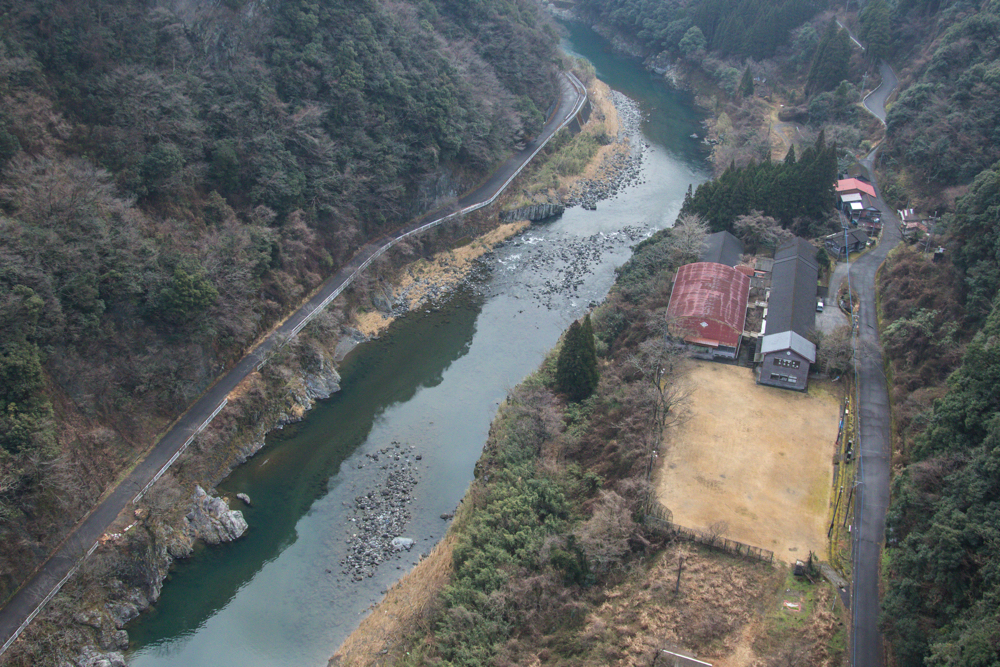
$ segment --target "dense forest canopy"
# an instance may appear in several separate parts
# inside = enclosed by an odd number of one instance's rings
[[[947,379],[946,392],[928,412],[911,417],[909,405],[901,405],[900,421],[911,435],[905,455],[910,463],[893,482],[893,500],[888,519],[889,585],[884,605],[884,625],[900,664],[969,666],[996,664],[1000,631],[996,611],[1000,597],[1000,578],[997,571],[997,518],[1000,514],[1000,393],[995,389],[1000,378],[1000,305],[997,298],[1000,261],[1000,206],[997,201],[1000,164],[978,175],[968,194],[958,200],[956,210],[944,218],[953,255],[954,278],[945,303],[936,302],[926,282],[938,279],[930,275],[906,290],[918,295],[903,312],[897,312],[883,334],[897,369],[918,366],[924,370],[935,366],[926,359],[907,359],[916,349],[924,356],[947,363],[967,331],[975,332],[985,317],[985,323],[964,349],[961,365]],[[935,377],[917,378],[914,391],[933,386]]]
[[[686,54],[700,47],[727,56],[748,57],[758,59],[773,56],[779,47],[789,42],[790,32],[812,18],[823,6],[823,2],[808,0],[719,0],[662,2],[657,0],[582,0],[579,4],[581,9],[626,34],[637,36],[644,46],[655,52],[665,51],[675,54]]]
[[[1000,159],[1000,107],[995,103],[1000,95],[1000,2],[958,3],[900,2],[889,23],[893,27],[891,48],[905,57],[907,66],[916,58],[912,84],[902,90],[887,116],[890,155],[919,177],[922,186],[941,187],[968,183],[981,171]],[[921,44],[911,33],[916,24],[935,38],[918,57],[912,54],[914,43]]]
[[[6,546],[0,595],[15,581],[18,567],[30,569],[53,525],[68,519],[103,489],[102,484],[215,376],[365,241],[445,200],[479,180],[519,142],[538,132],[558,90],[555,75],[556,37],[546,17],[532,0],[479,1],[437,0],[288,0],[284,2],[145,0],[0,0],[0,406],[0,533]],[[62,428],[67,411],[75,413],[73,428]]]
[[[784,161],[777,163],[767,160],[740,168],[733,165],[717,179],[701,184],[683,204],[681,215],[695,214],[702,217],[712,231],[731,231],[737,218],[758,210],[779,221],[782,226],[804,236],[816,236],[826,231],[833,202],[833,190],[837,175],[836,147],[825,143],[825,135],[821,132],[814,146],[807,148],[799,159],[792,148]]]

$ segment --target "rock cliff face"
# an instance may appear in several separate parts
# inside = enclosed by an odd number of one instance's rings
[[[537,204],[500,212],[500,218],[501,222],[509,222],[521,220],[528,220],[534,222],[548,219],[562,214],[566,208],[562,205],[558,204]]]
[[[225,500],[208,494],[202,487],[196,485],[187,513],[176,527],[155,521],[148,522],[144,511],[137,512],[135,527],[128,535],[111,536],[121,540],[121,546],[130,556],[130,571],[126,573],[117,568],[108,586],[108,600],[102,605],[90,608],[77,614],[74,620],[82,626],[93,628],[96,645],[86,645],[73,663],[64,663],[62,667],[125,667],[126,663],[121,652],[128,648],[128,636],[124,627],[152,605],[159,597],[163,582],[174,560],[190,555],[196,542],[201,540],[211,545],[232,541],[242,536],[248,528],[241,511],[230,509]]]

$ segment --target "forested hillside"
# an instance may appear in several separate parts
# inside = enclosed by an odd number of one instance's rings
[[[646,47],[656,52],[667,51],[675,55],[688,54],[699,49],[714,51],[724,56],[749,57],[759,59],[773,56],[778,48],[788,42],[791,31],[812,18],[826,3],[818,0],[780,0],[769,2],[761,0],[709,0],[690,2],[650,2],[646,0],[583,0],[579,4],[581,9],[629,35],[636,35]]]
[[[0,599],[43,557],[64,524],[75,520],[119,470],[215,376],[365,241],[458,193],[481,177],[518,142],[536,132],[556,94],[554,33],[533,2],[291,0],[279,3],[239,0],[221,2],[32,0],[0,3],[0,535],[2,539]]]
[[[888,322],[883,334],[893,371],[895,419],[900,436],[898,460],[909,464],[895,480],[887,534],[889,586],[884,604],[884,625],[901,665],[993,665],[1000,656],[1000,623],[995,612],[1000,601],[1000,579],[997,574],[997,528],[1000,515],[1000,429],[1000,393],[996,392],[1000,373],[1000,308],[997,295],[1000,254],[1000,169],[999,165],[977,176],[969,193],[958,200],[955,212],[946,216],[947,242],[954,255],[949,265],[932,265],[924,255],[909,250],[893,257],[883,276],[884,314]],[[944,376],[958,366],[943,384]]]
[[[998,472],[1000,401],[997,393],[1000,266],[1000,144],[998,106],[1000,99],[1000,5],[996,2],[945,2],[903,1],[895,4],[876,1],[862,14],[862,23],[887,23],[885,49],[900,74],[902,91],[888,113],[883,185],[892,205],[920,204],[943,215],[933,242],[944,246],[944,260],[933,264],[926,254],[904,249],[892,256],[881,276],[884,342],[889,362],[896,437],[895,459],[903,471],[894,478],[888,524],[885,570],[888,579],[882,623],[898,665],[995,665],[1000,658],[1000,625],[996,613],[1000,597],[996,549],[1000,491]]]
[[[970,3],[956,2],[913,2],[900,2],[890,23],[891,42],[888,46],[899,61],[904,88],[887,116],[889,153],[899,164],[899,168],[911,173],[914,186],[936,189],[967,184],[981,171],[1000,159],[1000,107],[996,103],[1000,93],[1000,2],[992,1]]]

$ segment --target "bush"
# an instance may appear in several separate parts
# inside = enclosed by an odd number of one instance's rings
[[[177,268],[174,272],[171,284],[161,291],[159,299],[159,309],[162,316],[168,320],[178,324],[185,323],[192,319],[214,303],[218,297],[218,292],[208,279],[201,272],[190,273],[181,268]]]

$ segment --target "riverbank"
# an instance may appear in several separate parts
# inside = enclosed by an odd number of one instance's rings
[[[384,332],[393,321],[409,312],[433,303],[437,300],[446,298],[467,280],[476,262],[491,252],[498,245],[527,229],[531,225],[527,220],[500,225],[487,233],[457,247],[438,252],[428,259],[421,259],[403,266],[394,277],[381,287],[381,295],[375,301],[379,307],[358,305],[352,309],[350,317],[351,325],[367,339],[373,338]]]
[[[663,464],[680,432],[651,418],[653,404],[670,416],[685,414],[687,366],[647,323],[661,303],[675,267],[690,260],[674,244],[669,230],[654,235],[620,271],[618,285],[592,315],[600,356],[601,381],[593,397],[580,404],[571,404],[553,390],[558,346],[534,374],[509,391],[494,420],[472,484],[443,542],[386,594],[330,659],[330,667],[402,664],[501,664],[648,665],[665,649],[730,667],[763,664],[790,656],[803,664],[834,666],[843,662],[843,611],[831,613],[834,591],[813,573],[813,581],[793,577],[788,566],[745,560],[664,536],[651,524],[633,521],[644,512],[647,470]],[[650,442],[660,451],[651,461]]]
[[[211,489],[235,467],[262,448],[265,435],[275,426],[294,422],[303,417],[315,401],[340,390],[338,359],[342,356],[345,339],[352,343],[367,338],[350,318],[353,309],[375,309],[389,277],[400,272],[400,267],[415,260],[418,266],[438,252],[445,257],[440,276],[453,283],[459,273],[452,261],[457,253],[465,256],[464,269],[478,265],[470,253],[481,257],[513,227],[494,237],[478,238],[497,226],[495,210],[473,213],[421,238],[408,240],[377,260],[355,285],[303,330],[302,334],[278,352],[260,371],[251,375],[230,394],[228,405],[142,501],[152,510],[139,525],[133,525],[134,517],[125,517],[111,530],[123,536],[118,545],[108,544],[95,554],[100,560],[109,559],[112,570],[129,570],[129,577],[117,579],[104,600],[81,589],[66,589],[68,597],[86,598],[87,613],[102,613],[102,607],[132,598],[140,602],[134,605],[137,611],[157,599],[172,557],[190,553],[173,541],[178,525],[191,510],[190,490],[195,482]],[[414,292],[442,293],[440,281],[433,281],[414,270]],[[98,638],[101,650],[121,649],[125,644],[120,634],[115,644]],[[238,511],[238,501],[233,500],[233,511]],[[129,620],[121,616],[113,625]]]

